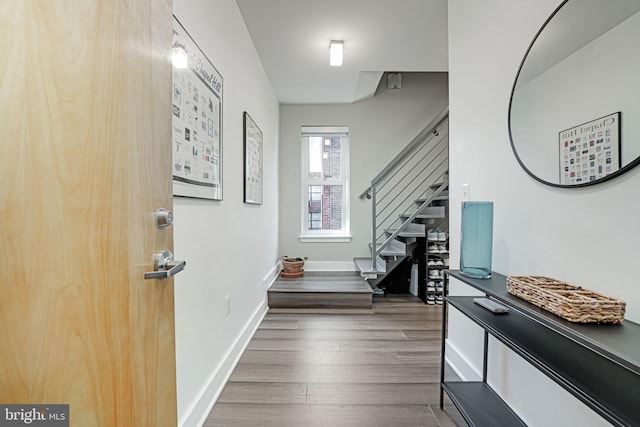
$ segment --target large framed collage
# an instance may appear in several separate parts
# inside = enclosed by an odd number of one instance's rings
[[[222,200],[222,114],[223,78],[174,15],[173,24],[173,120],[172,145],[173,153],[172,170],[174,195],[215,200]]]

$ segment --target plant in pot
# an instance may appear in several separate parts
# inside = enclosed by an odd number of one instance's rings
[[[304,268],[305,261],[309,259],[308,257],[290,257],[285,255],[281,257],[282,263],[282,267],[281,276],[287,278],[292,278],[301,277],[304,273],[303,266]]]

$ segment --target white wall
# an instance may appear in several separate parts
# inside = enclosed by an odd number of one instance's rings
[[[507,0],[449,0],[450,152],[450,228],[451,242],[460,241],[461,184],[470,183],[471,200],[491,200],[495,202],[494,225],[493,270],[503,274],[537,274],[546,275],[626,300],[628,320],[640,321],[640,293],[637,289],[637,238],[640,234],[640,223],[637,219],[640,201],[635,195],[640,184],[640,167],[610,182],[586,188],[560,189],[545,186],[530,178],[519,166],[511,150],[507,127],[507,114],[511,88],[522,57],[540,26],[559,4],[560,0],[533,0],[514,2]],[[602,419],[534,369],[521,369],[521,359],[499,345],[492,345],[490,358],[499,356],[500,366],[508,366],[508,374],[490,367],[490,381],[530,426],[605,425]],[[459,245],[451,243],[451,268],[458,267]],[[450,343],[457,349],[464,347],[464,341],[474,339],[464,335]],[[471,360],[475,356],[462,350],[459,356]],[[452,317],[449,331],[458,327]],[[553,409],[541,411],[545,406]]]
[[[434,118],[447,104],[447,75],[443,73],[434,73],[426,76],[421,74],[403,73],[401,90],[386,90],[386,82],[377,95],[371,98],[350,104],[282,105],[280,130],[281,142],[280,162],[282,166],[280,173],[280,240],[283,253],[290,255],[311,257],[307,268],[337,268],[348,265],[353,270],[353,256],[371,256],[368,247],[371,237],[371,201],[358,199],[358,195],[368,187],[372,178]],[[348,126],[350,130],[350,145],[351,233],[353,237],[351,243],[299,243],[298,238],[300,231],[301,127],[305,125],[333,125]]]
[[[174,0],[174,13],[223,77],[223,202],[174,197],[175,226],[174,233],[176,258],[187,260],[187,268],[175,278],[175,302],[178,410],[179,424],[185,426],[201,425],[231,370],[265,311],[265,289],[276,272],[278,229],[278,139],[279,105],[234,0]],[[243,204],[243,111],[247,111],[262,130],[264,138],[264,204],[260,206]],[[225,317],[227,295],[231,295],[231,314]]]

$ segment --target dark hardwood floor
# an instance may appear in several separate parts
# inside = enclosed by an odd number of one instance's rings
[[[263,320],[205,423],[207,427],[232,425],[241,426],[399,426],[452,427],[465,424],[449,402],[443,411],[439,409],[440,331],[442,305],[427,305],[409,294],[375,297],[372,310],[331,310],[307,309],[270,311]]]

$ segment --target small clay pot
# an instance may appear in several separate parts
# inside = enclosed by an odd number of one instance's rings
[[[299,273],[304,271],[303,268],[305,261],[303,260],[298,260],[294,258],[286,258],[282,260],[283,271],[286,273]]]

